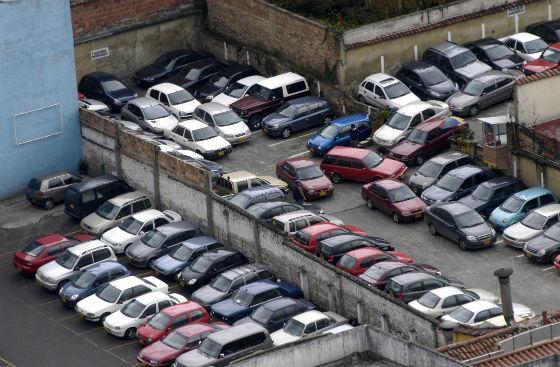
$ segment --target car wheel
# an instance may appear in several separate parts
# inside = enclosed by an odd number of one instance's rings
[[[331,122],[331,117],[327,116],[328,117],[325,117],[323,121],[323,125],[329,125]]]
[[[122,253],[123,256],[127,254],[126,253],[131,244],[130,242],[129,244],[127,244],[124,248],[124,249]]]
[[[424,163],[424,159],[423,155],[418,155],[415,159],[415,163],[419,166],[420,166]]]
[[[399,223],[400,221],[400,219],[397,213],[393,213],[392,216],[392,218],[395,223]]]
[[[429,231],[433,236],[434,234],[434,236],[438,234],[438,233],[435,227],[431,222],[428,226],[429,227]]]
[[[137,333],[136,328],[131,328],[127,329],[124,335],[126,339],[133,339],[135,338]]]
[[[49,210],[51,210],[54,206],[54,201],[52,199],[48,199],[45,203],[44,205],[44,209]]]
[[[60,292],[61,288],[67,283],[69,282],[66,280],[61,282],[57,285],[57,293]]]
[[[260,129],[262,121],[262,117],[257,115],[252,117],[251,117],[249,121],[249,127],[254,130]]]
[[[480,110],[478,106],[479,105],[474,105],[469,108],[469,115],[472,117],[476,116],[479,112]]]
[[[100,323],[103,324],[105,320],[110,314],[111,313],[107,313],[103,314],[100,318]]]
[[[342,177],[341,175],[337,173],[333,173],[331,176],[331,181],[336,184],[338,184],[342,182]]]
[[[467,248],[467,246],[464,239],[463,238],[459,238],[457,242],[458,247],[462,250],[466,250]]]
[[[284,128],[281,133],[282,137],[285,138],[289,138],[291,135],[291,129],[289,128]]]
[[[369,199],[367,199],[367,207],[373,210],[374,208],[375,210],[375,206],[374,206],[372,201]]]

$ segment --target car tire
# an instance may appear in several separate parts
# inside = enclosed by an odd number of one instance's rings
[[[480,109],[478,105],[474,105],[470,107],[468,111],[469,115],[469,116],[473,117],[477,115],[480,111]]]
[[[424,156],[422,155],[418,155],[415,159],[415,161],[416,165],[421,166],[424,162]]]
[[[286,139],[290,137],[292,132],[291,133],[291,129],[286,127],[287,128],[284,128],[281,132],[281,134],[282,138]]]
[[[397,213],[393,213],[392,216],[393,221],[396,223],[400,223],[400,219]]]
[[[340,184],[342,181],[342,176],[340,174],[336,173],[332,173],[330,177],[332,182],[336,184]]]
[[[137,332],[136,328],[130,328],[128,329],[127,329],[124,335],[125,338],[131,340],[137,337]]]
[[[48,199],[44,204],[44,209],[49,210],[53,209],[54,205],[54,201],[52,199]]]
[[[324,124],[322,125],[329,125],[331,122],[332,121],[330,116],[328,116],[324,118],[322,123]]]
[[[123,252],[122,253],[123,256],[126,256],[126,253],[131,244],[130,242],[129,244],[127,244],[124,248]]]
[[[262,117],[258,115],[255,115],[249,119],[249,125],[250,129],[255,130],[256,130],[260,129],[262,122]]]
[[[101,314],[100,320],[99,318],[101,324],[103,324],[105,320],[110,314],[111,313],[106,313],[102,315]]]
[[[467,246],[464,239],[463,238],[459,238],[457,242],[458,247],[462,250],[467,250]]]
[[[374,210],[375,208],[375,207],[370,199],[367,199],[367,207],[370,209]]]
[[[429,230],[430,233],[434,236],[438,235],[437,229],[435,227],[431,222],[428,226]]]

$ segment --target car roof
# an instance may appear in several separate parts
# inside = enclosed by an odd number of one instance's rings
[[[502,176],[500,177],[496,177],[482,183],[480,185],[485,187],[494,189],[495,188],[499,188],[510,185],[514,184],[521,181],[519,179],[512,176]]]
[[[204,257],[210,260],[214,260],[219,259],[230,256],[233,254],[238,253],[238,251],[230,247],[225,247],[217,249],[205,253],[200,256]]]
[[[206,67],[217,64],[221,64],[222,63],[218,60],[214,58],[205,58],[203,59],[198,60],[188,63],[186,66],[183,70],[198,69],[206,68]]]
[[[459,202],[448,202],[450,203],[445,203],[440,205],[440,207],[444,209],[453,215],[457,215],[468,212],[473,211],[473,209]]]
[[[184,241],[183,240],[182,244],[190,247],[200,247],[209,245],[218,242],[216,239],[210,236],[198,236]]]
[[[190,119],[182,121],[178,124],[187,130],[191,131],[200,129],[208,127],[208,125],[198,120],[194,119]]]
[[[141,279],[136,276],[132,275],[131,276],[123,277],[124,278],[119,278],[110,282],[111,285],[120,290],[122,290],[139,285],[145,285],[146,283]]]
[[[419,272],[410,272],[398,275],[390,279],[400,284],[404,284],[420,280],[429,279],[435,278],[435,276],[431,274],[423,272],[417,271]]]
[[[509,38],[514,39],[522,42],[526,42],[531,41],[537,39],[541,38],[540,37],[531,33],[525,32],[519,32],[521,33],[513,34],[506,38]]]
[[[208,102],[197,106],[197,109],[201,109],[208,112],[212,114],[223,113],[221,112],[233,111],[228,107],[216,102]]]
[[[463,52],[468,49],[464,47],[451,42],[445,41],[431,46],[430,49],[433,49],[441,53],[446,55],[447,57],[451,57]]]
[[[207,338],[212,340],[221,345],[229,342],[233,340],[237,340],[244,337],[254,334],[258,332],[262,332],[268,335],[268,332],[265,328],[258,324],[253,322],[243,324],[239,325],[212,333]]]
[[[173,330],[185,336],[190,337],[209,331],[211,331],[216,330],[214,326],[206,323],[202,323],[196,322],[198,323],[190,323],[180,327]]]
[[[67,176],[74,175],[70,173],[65,171],[58,171],[60,172],[53,173],[46,175],[39,176],[33,177],[36,179],[40,181],[42,181],[53,178],[63,176]]]
[[[247,86],[253,85],[260,82],[261,81],[265,80],[266,78],[260,75],[251,75],[253,76],[246,77],[241,79],[236,82],[238,83]]]
[[[141,191],[134,191],[126,193],[116,196],[108,201],[116,206],[122,206],[132,201],[143,197],[147,197],[146,193]]]
[[[482,168],[476,166],[471,164],[467,164],[454,169],[449,171],[447,174],[458,178],[464,178],[462,179],[469,177],[482,171]]]
[[[370,150],[359,148],[354,148],[342,146],[336,146],[332,148],[332,149],[328,151],[327,155],[332,155],[361,159],[367,155],[370,151]]]
[[[422,101],[414,101],[400,108],[397,112],[404,115],[409,116],[413,116],[427,109],[428,108],[433,108],[434,104],[428,102]]]
[[[422,73],[423,70],[430,69],[437,69],[437,67],[425,61],[421,60],[414,60],[412,61],[406,62],[402,67],[403,69],[414,70],[415,72]]]
[[[457,287],[449,286],[439,288],[430,290],[429,292],[441,298],[444,298],[453,295],[457,295],[465,293]]]
[[[401,187],[406,185],[402,182],[395,179],[381,179],[383,180],[376,181],[375,180],[374,185],[378,186],[387,190]]]
[[[298,301],[288,297],[281,297],[267,302],[261,306],[273,312],[275,311],[283,308],[290,305],[296,304],[299,302]]]
[[[98,248],[109,248],[106,244],[101,241],[97,239],[94,240],[85,242],[68,248],[68,251],[75,254],[79,255],[88,251]]]
[[[317,215],[307,210],[298,210],[291,212],[282,214],[275,217],[273,218],[279,221],[285,222],[293,219],[305,217],[315,216]]]
[[[363,238],[365,237],[355,234],[350,233],[346,234],[343,234],[325,239],[320,242],[330,247],[331,246],[335,246],[345,242],[357,239]]]
[[[145,305],[149,304],[163,300],[169,299],[168,295],[162,292],[158,291],[156,291],[152,292],[146,293],[135,298],[137,301]]]
[[[184,90],[184,88],[172,83],[164,82],[166,83],[161,83],[153,86],[149,89],[157,90],[166,94],[168,94],[179,91]]]
[[[234,279],[240,276],[250,273],[263,271],[268,269],[264,265],[256,263],[251,263],[239,266],[228,270],[220,274],[220,276],[224,276],[228,279]]]
[[[430,159],[429,161],[433,161],[435,163],[442,164],[442,165],[452,161],[454,161],[467,156],[467,154],[461,152],[453,151],[451,152],[444,153]]]
[[[87,267],[85,270],[92,273],[93,274],[97,275],[98,274],[103,273],[109,270],[122,268],[126,270],[126,267],[116,261],[107,261],[103,262],[99,262]]]
[[[137,106],[142,109],[148,107],[155,105],[159,105],[161,104],[157,101],[151,98],[145,97],[138,97],[128,102],[129,104],[133,104]]]
[[[287,159],[286,158],[286,162],[287,162],[292,166],[297,169],[298,168],[302,168],[310,166],[317,165],[311,159],[304,157],[295,157]]]
[[[113,175],[107,174],[109,175],[104,175],[100,176],[87,180],[81,182],[73,185],[74,189],[75,189],[80,192],[83,191],[96,187],[103,184],[119,181],[120,179],[117,177]]]
[[[305,80],[305,78],[297,74],[292,72],[282,74],[271,77],[258,82],[258,84],[266,88],[271,89],[275,89],[283,86],[284,85],[293,83],[298,81]]]
[[[532,187],[521,191],[514,194],[513,195],[525,200],[528,200],[551,193],[551,191],[546,188],[538,186],[539,187]]]
[[[300,230],[310,235],[314,235],[320,233],[330,230],[338,229],[342,229],[341,227],[333,223],[327,222],[322,222],[324,223],[319,223],[306,227]]]
[[[229,172],[229,173],[223,175],[227,178],[234,181],[239,180],[256,178],[257,176],[254,174],[250,172],[242,170],[238,170],[238,171]]]
[[[86,75],[84,76],[86,77],[98,80],[98,81],[117,80],[119,79],[115,76],[111,74],[101,71],[95,71],[97,72],[93,72]]]
[[[391,85],[396,83],[400,81],[399,80],[393,76],[383,73],[375,73],[377,74],[372,74],[366,77],[366,80],[374,82],[382,85],[385,86]]]
[[[160,226],[156,228],[158,232],[160,232],[167,235],[181,232],[186,231],[196,230],[197,228],[198,227],[191,222],[186,220],[181,221],[168,223]]]
[[[199,304],[197,302],[191,301],[186,301],[166,308],[162,311],[166,314],[173,317],[176,316],[180,315],[186,312],[202,309],[203,307]]]
[[[269,280],[260,280],[255,282],[243,285],[240,289],[245,291],[250,294],[256,294],[272,289],[278,288],[280,286],[275,282],[273,282]]]
[[[156,218],[165,217],[164,213],[156,209],[149,209],[136,213],[132,215],[133,218],[138,220],[141,222],[146,222],[152,220]]]
[[[363,247],[347,252],[346,255],[347,255],[357,259],[368,256],[372,255],[376,255],[385,252],[377,248],[371,247]]]
[[[442,121],[446,118],[442,117],[436,117],[438,118],[431,119],[423,122],[418,125],[417,125],[415,129],[425,132],[428,132],[437,128],[441,125]],[[455,118],[457,117],[452,117]]]
[[[490,37],[486,37],[474,41],[465,43],[464,45],[465,47],[470,46],[476,46],[484,49],[489,48],[495,47],[495,46],[504,44],[502,42],[494,38]]]
[[[365,122],[369,122],[369,118],[366,114],[360,113],[354,113],[356,114],[347,115],[331,121],[331,125],[336,125],[341,127],[357,123],[367,121]]]
[[[303,323],[304,324],[308,324],[323,319],[327,317],[328,319],[328,316],[324,314],[324,313],[317,310],[311,310],[307,311],[292,317],[295,320]]]
[[[389,271],[398,268],[405,266],[406,266],[410,265],[399,261],[383,261],[372,265],[375,267],[381,269],[385,271]]]
[[[501,77],[506,77],[512,79],[516,78],[513,75],[504,73],[504,72],[497,70],[491,70],[477,76],[473,79],[482,83],[489,81],[494,80]]]
[[[35,242],[41,243],[40,244],[48,246],[60,243],[60,242],[64,242],[68,241],[68,238],[61,234],[55,233],[51,233],[53,234],[48,234],[37,238],[36,237]]]
[[[484,300],[478,300],[476,301],[470,302],[466,304],[462,305],[462,307],[466,308],[466,309],[475,313],[477,313],[484,310],[494,308],[502,308],[500,307],[494,303]]]
[[[277,192],[281,192],[283,191],[279,188],[275,186],[269,185],[261,185],[263,186],[259,186],[246,189],[239,193],[238,195],[244,195],[249,197],[253,197],[261,195],[266,193]]]
[[[535,210],[533,211],[544,216],[549,217],[557,215],[560,213],[560,204],[554,203],[553,203],[534,209]]]
[[[257,73],[256,69],[252,66],[250,65],[235,64],[228,66],[221,71],[220,70],[220,75],[222,75],[228,78],[230,78],[241,72],[245,71],[246,70],[254,70],[256,74]]]
[[[325,102],[325,100],[319,97],[315,96],[303,96],[305,97],[301,97],[287,101],[286,103],[287,103],[293,106],[300,106],[310,104],[312,103]]]

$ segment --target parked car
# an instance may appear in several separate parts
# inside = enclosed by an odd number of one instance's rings
[[[230,143],[222,137],[217,134],[213,128],[202,122],[194,119],[181,122],[171,130],[164,130],[164,136],[201,155],[206,159],[223,157],[232,152],[232,147]]]
[[[463,250],[487,247],[492,246],[496,240],[496,232],[477,212],[463,204],[455,202],[450,203],[440,204],[428,207],[425,212],[425,221],[432,235],[440,234],[458,245],[459,248]]]
[[[449,108],[446,103],[437,101],[429,101],[427,102],[420,101],[407,104],[396,111],[389,117],[386,123],[376,130],[373,136],[373,140],[379,149],[388,149],[406,138],[416,126],[425,121],[438,117],[446,117],[450,115]]]
[[[560,270],[560,255],[557,255],[555,259],[554,257],[554,261],[553,264],[556,269]]]
[[[231,104],[230,107],[244,119],[252,130],[260,129],[263,118],[278,109],[285,101],[304,96],[309,94],[309,87],[305,78],[292,72],[288,72],[263,80],[252,86],[246,96]]]
[[[560,214],[560,204],[553,203],[531,210],[523,220],[508,227],[503,232],[503,236],[504,244],[516,248],[521,249],[525,246],[526,242],[538,236],[555,224],[558,223]]]
[[[245,255],[237,250],[227,247],[222,247],[205,253],[200,256],[177,275],[177,279],[182,287],[187,288],[187,290],[193,291],[209,283],[217,275],[225,271],[238,266],[247,264],[249,262]]]
[[[430,186],[434,184],[447,173],[452,170],[461,166],[472,163],[471,157],[463,153],[455,151],[451,152],[447,152],[434,157],[424,162],[413,175],[409,177],[407,184],[417,195],[419,195]]]
[[[409,61],[402,65],[396,75],[405,85],[407,85],[414,94],[425,100],[435,100],[444,101],[452,94],[458,90],[458,85],[454,82],[437,67],[424,61],[419,60],[417,61]]]
[[[344,180],[370,182],[386,178],[399,178],[406,172],[407,168],[405,164],[392,159],[387,159],[372,151],[366,149],[342,147],[338,146],[330,150],[324,157],[320,165],[321,170],[336,184],[340,183]]]
[[[197,226],[190,222],[190,221],[173,222],[159,226],[146,233],[143,237],[135,241],[126,249],[125,254],[127,259],[130,264],[136,267],[151,267],[156,259],[169,253],[181,245],[182,242],[200,235],[201,233]]]
[[[502,205],[492,211],[490,215],[489,220],[493,227],[501,231],[525,218],[530,211],[536,208],[549,204],[558,202],[556,195],[549,190],[543,187],[533,187],[528,189],[518,192],[509,197]]]
[[[183,88],[171,83],[161,83],[149,88],[146,92],[146,97],[151,98],[168,108],[170,112],[174,115],[177,120],[180,120],[192,118],[194,109],[201,104],[198,100],[193,97],[188,91]]]
[[[278,178],[271,176],[258,176],[250,172],[241,170],[241,171],[228,172],[228,173],[216,178],[213,182],[213,191],[217,194],[224,198],[231,198],[237,194],[247,190],[269,185],[274,186],[280,189],[285,193],[288,191],[288,185]]]
[[[282,328],[287,321],[294,316],[310,310],[314,310],[316,306],[312,303],[302,298],[298,299],[295,299],[287,297],[281,297],[266,302],[257,308],[250,315],[236,321],[233,325],[236,326],[248,323],[256,323],[267,329],[271,333]]]
[[[490,71],[473,78],[460,90],[454,94],[446,101],[453,114],[457,116],[475,116],[482,110],[495,104],[512,98],[516,79],[514,76],[498,71]]]
[[[221,93],[232,83],[249,76],[258,75],[259,73],[253,66],[249,65],[234,64],[225,68],[213,76],[204,84],[199,87],[196,92],[196,97],[205,102],[210,102],[215,97]]]
[[[201,105],[196,108],[194,112],[194,117],[200,121],[205,123],[214,129],[216,133],[232,144],[238,144],[246,142],[251,138],[251,132],[243,120],[233,111],[230,108],[214,102],[210,102]]]
[[[350,132],[353,124],[358,131],[358,140],[361,141],[365,140],[371,136],[372,130],[369,116],[361,113],[357,113],[333,120],[316,133],[312,134],[307,141],[307,149],[314,155],[322,157],[332,148],[336,146],[351,146],[351,139]]]
[[[472,193],[460,199],[459,202],[475,210],[484,217],[487,218],[493,210],[500,206],[505,200],[513,194],[525,189],[527,188],[520,179],[510,176],[503,176],[491,179],[480,184],[476,188]]]
[[[333,113],[331,106],[327,101],[315,96],[306,96],[287,101],[274,112],[265,117],[262,121],[262,127],[264,132],[270,136],[277,137],[288,138],[295,132],[318,126],[330,124]]]
[[[122,108],[121,113],[122,119],[134,122],[139,125],[142,129],[158,134],[162,134],[166,130],[172,130],[179,122],[175,116],[159,102],[147,97],[141,97],[130,101]]]
[[[289,236],[295,234],[297,231],[312,225],[319,223],[329,222],[338,225],[343,225],[343,222],[339,218],[324,214],[316,214],[306,209],[283,214],[273,217],[271,224],[278,231],[285,233]]]
[[[50,262],[55,260],[67,249],[80,243],[93,240],[94,237],[84,234],[77,234],[73,236],[65,236],[61,234],[51,233],[37,238],[22,249],[15,252],[12,260],[12,264],[18,272],[28,275],[34,275],[38,268]]]
[[[381,290],[385,290],[387,282],[394,276],[411,272],[423,272],[434,275],[441,275],[441,272],[436,268],[430,265],[424,264],[407,264],[401,261],[387,260],[386,261],[378,262],[366,269],[365,272],[357,276],[367,283],[370,287],[374,287]]]
[[[300,187],[306,200],[316,199],[333,195],[333,186],[331,181],[315,163],[309,159],[304,157],[296,157],[277,162],[276,167],[276,175],[282,180],[288,183],[289,188],[295,185]]]
[[[257,203],[251,206],[247,209],[247,212],[256,218],[266,221],[271,221],[273,217],[286,213],[288,213],[300,210],[305,210],[304,206],[298,204],[281,201],[274,201],[270,202]]]
[[[99,114],[103,116],[107,116],[110,115],[111,110],[110,109],[106,104],[100,101],[93,99],[85,98],[86,99],[81,99],[78,103],[80,108],[83,108],[89,111],[98,113]]]
[[[76,312],[84,319],[93,322],[103,322],[110,314],[121,309],[132,300],[147,293],[154,292],[161,292],[167,294],[169,290],[168,285],[157,278],[152,276],[141,278],[134,276],[129,276],[111,281],[101,288],[95,293],[78,302],[75,307]]]
[[[209,323],[210,317],[206,309],[197,303],[191,301],[187,301],[166,308],[160,311],[138,328],[137,341],[141,346],[149,345],[162,339],[173,330],[188,324],[199,323]]]
[[[170,154],[181,160],[188,162],[190,165],[208,172],[213,180],[228,172],[228,170],[223,167],[218,163],[209,160],[203,159],[193,159],[191,155],[182,154],[187,150],[179,150],[177,151],[173,151],[168,154]],[[187,152],[195,153],[191,151]]]
[[[473,52],[467,48],[447,41],[444,41],[428,48],[423,55],[421,59],[436,66],[461,87],[465,85],[475,77],[491,70],[491,67],[477,59]]]
[[[83,268],[89,265],[107,261],[115,261],[116,257],[111,249],[99,240],[94,240],[78,244],[64,250],[64,252],[54,260],[38,268],[34,277],[42,287],[52,291],[56,290],[59,291],[62,286],[66,283]]]
[[[186,64],[177,74],[165,80],[167,82],[175,84],[187,90],[192,94],[196,94],[196,90],[214,76],[227,67],[227,65],[214,58],[203,58]]]
[[[112,112],[118,113],[125,104],[138,96],[136,92],[127,86],[121,81],[113,75],[103,72],[93,72],[82,77],[78,85],[78,91],[90,99],[94,99],[102,102],[109,106]]]
[[[362,198],[366,201],[368,208],[373,209],[378,209],[383,212],[390,215],[395,223],[410,221],[417,219],[422,218],[426,205],[410,188],[400,181],[392,179],[383,179],[362,186],[361,193]]]
[[[454,311],[447,315],[442,316],[441,321],[448,322],[457,325],[466,325],[475,327],[483,325],[486,320],[503,315],[503,310],[497,304],[483,300],[479,300],[468,303],[457,308]]]
[[[422,192],[421,199],[429,205],[458,200],[473,192],[478,185],[495,177],[495,173],[491,169],[484,167],[480,167],[469,164],[450,171],[440,179],[433,185]]]
[[[526,75],[530,75],[542,72],[560,67],[560,42],[552,44],[545,49],[540,58],[527,62],[523,67],[523,71]]]
[[[66,172],[59,172],[53,174],[32,178],[27,185],[25,193],[27,201],[33,204],[41,206],[47,210],[51,210],[56,203],[63,201],[67,190],[70,185],[82,182],[83,178]]]
[[[205,307],[209,307],[216,303],[228,298],[242,286],[261,280],[276,280],[275,275],[264,266],[259,264],[252,263],[244,265],[225,271],[217,276],[207,285],[200,288],[191,294],[191,299]]]
[[[398,109],[412,102],[420,100],[403,82],[389,75],[382,73],[378,73],[367,76],[361,83],[358,88],[358,101],[369,104],[380,109]]]
[[[552,20],[548,21],[534,23],[527,26],[526,29],[527,32],[538,36],[542,38],[546,42],[550,44],[560,41],[560,20]]]
[[[322,312],[315,310],[311,310],[292,317],[284,326],[283,328],[271,334],[275,347],[296,341],[304,337],[309,337],[317,335],[348,322],[348,320],[338,314],[331,312]]]
[[[127,268],[121,264],[115,261],[109,261],[91,265],[84,268],[64,285],[61,288],[59,292],[59,298],[62,304],[73,309],[78,302],[94,294],[111,281],[128,276],[131,274]]]
[[[432,289],[440,288],[446,286],[453,286],[459,288],[464,288],[462,282],[452,278],[439,275],[435,275],[424,272],[410,272],[392,277],[386,284],[386,290],[388,294],[406,303],[410,302],[419,298]]]
[[[212,101],[229,107],[233,103],[237,101],[246,96],[250,88],[257,83],[266,79],[265,77],[258,75],[254,75],[252,76],[246,77],[239,80],[228,85],[223,92],[214,97]]]
[[[210,53],[193,51],[191,50],[180,49],[165,53],[158,57],[153,63],[143,67],[135,72],[133,76],[134,81],[141,87],[152,86],[178,73],[189,63],[205,58],[212,57]]]
[[[455,117],[449,117],[445,118],[436,118],[417,125],[407,138],[391,148],[386,156],[409,165],[415,164],[422,165],[427,157],[433,154],[449,147],[449,139],[457,128],[467,124],[461,118]]]
[[[548,47],[547,43],[542,40],[539,36],[526,32],[522,32],[506,37],[500,39],[505,45],[511,49],[518,55],[526,61],[531,61],[537,59],[541,56],[543,51]]]
[[[199,237],[195,237],[183,242],[177,247],[165,255],[155,260],[151,266],[157,276],[173,277],[174,279],[184,269],[199,257],[209,251],[217,249],[223,246],[215,238],[208,236],[201,236]]]
[[[324,239],[344,234],[355,234],[365,236],[368,234],[356,226],[346,225],[341,226],[327,222],[321,222],[323,223],[314,224],[299,230],[293,236],[289,238],[290,242],[308,252],[315,254],[320,241]]]
[[[117,253],[125,253],[128,247],[153,229],[172,222],[178,222],[182,220],[181,216],[176,212],[169,210],[160,211],[155,209],[149,209],[133,215],[124,220],[120,225],[104,233],[101,238],[101,241],[109,246]]]
[[[540,263],[553,263],[556,267],[558,257],[560,256],[560,224],[557,223],[551,226],[541,234],[526,242],[523,248],[525,256],[531,260]]]
[[[410,256],[398,251],[384,251],[377,248],[367,247],[363,247],[348,252],[342,256],[336,264],[337,267],[355,276],[362,274],[370,267],[380,262],[387,261],[400,261],[409,264],[413,263],[414,261]]]
[[[335,265],[345,253],[357,249],[368,247],[379,249],[383,251],[394,251],[395,249],[389,241],[378,237],[362,236],[354,234],[342,234],[340,235],[324,239],[319,242],[316,252],[317,256]]]
[[[491,37],[487,37],[474,41],[465,43],[463,46],[471,50],[479,60],[487,64],[496,70],[500,71],[514,69],[519,69],[524,65],[524,60],[512,50],[503,44],[503,42]]]
[[[283,200],[285,199],[285,194],[280,188],[270,185],[265,185],[246,189],[236,195],[229,200],[230,203],[242,209],[247,209],[256,204],[260,203]]]

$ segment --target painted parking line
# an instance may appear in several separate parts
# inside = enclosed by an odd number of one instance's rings
[[[80,316],[77,314],[71,314],[73,315],[66,316],[61,318],[55,319],[56,322],[65,320],[73,318],[77,318]]]
[[[298,139],[302,137],[305,137],[315,133],[316,132],[311,132],[309,133],[297,136],[293,138],[282,140],[282,141],[267,145],[270,147],[271,147],[282,144],[288,142]]]
[[[18,250],[15,250],[11,251],[3,253],[0,254],[0,257],[12,254],[16,252]]]
[[[105,350],[109,351],[120,348],[126,346],[138,343],[134,340],[126,343],[122,344],[109,348],[105,349]]]
[[[542,269],[543,273],[544,271],[548,271],[556,268],[555,267],[555,266],[552,266]]]
[[[80,229],[79,229],[65,234],[63,235],[66,236],[67,236],[81,232],[83,231]]]
[[[39,284],[34,282],[35,283],[31,283],[24,286],[19,287],[19,289],[23,289],[35,286],[40,286]]]
[[[154,273],[152,269],[151,271],[148,271],[141,273],[135,275],[138,276],[138,277],[150,274],[153,274]]]
[[[0,357],[0,362],[1,362],[5,365],[2,367],[16,367],[15,364],[12,363],[5,359],[6,358]]]
[[[51,303],[59,301],[58,297],[57,299],[56,297],[55,299],[48,301],[38,304],[38,306],[42,306],[44,305],[51,304]]]
[[[296,157],[306,155],[311,153],[309,151],[305,151],[303,152],[302,152],[289,156],[287,159]]]
[[[513,258],[520,258],[526,256],[524,254],[520,254],[520,255],[513,256]]]
[[[83,335],[93,332],[103,329],[103,326],[99,326],[94,328],[83,332],[79,332],[78,335]]]

